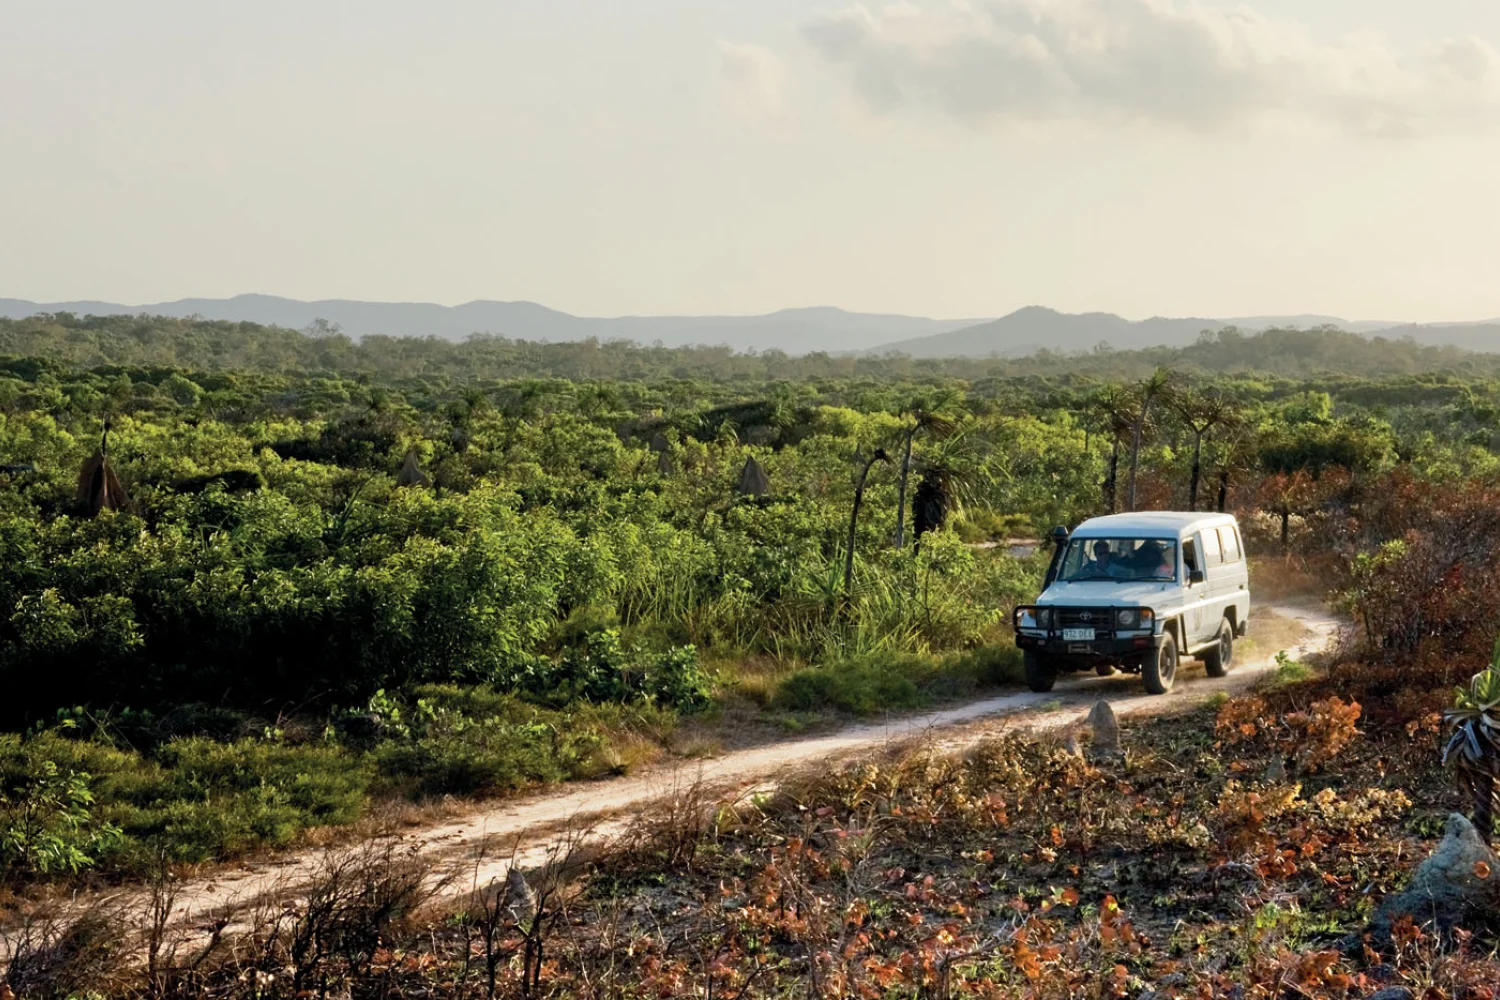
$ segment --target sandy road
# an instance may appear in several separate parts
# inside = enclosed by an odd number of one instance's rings
[[[461,892],[505,877],[512,864],[526,869],[544,863],[563,839],[604,842],[626,831],[642,815],[690,789],[711,801],[774,786],[779,778],[814,765],[827,765],[900,742],[925,740],[956,750],[1005,729],[1047,729],[1074,723],[1095,700],[1108,699],[1118,716],[1130,716],[1180,708],[1219,693],[1248,689],[1274,669],[1274,655],[1238,664],[1225,679],[1209,679],[1200,668],[1184,670],[1170,696],[1143,695],[1138,676],[1072,678],[1062,681],[1052,694],[1020,692],[887,722],[858,725],[827,735],[775,743],[688,765],[654,768],[638,775],[571,786],[547,794],[478,806],[459,818],[395,836],[400,845],[430,863],[434,880],[446,880]],[[177,888],[173,923],[187,935],[269,899],[295,899],[299,889],[316,879],[338,853],[336,848],[320,848],[255,865],[246,865],[183,882]],[[1300,607],[1272,607],[1270,611],[1303,624],[1308,634],[1290,653],[1304,655],[1325,648],[1340,624],[1322,612]],[[105,902],[130,910],[145,907],[145,891],[137,888],[74,902],[77,906]],[[0,964],[9,957],[11,940],[0,930]]]

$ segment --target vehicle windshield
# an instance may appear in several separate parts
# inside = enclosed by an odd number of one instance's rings
[[[1124,581],[1172,581],[1176,579],[1177,544],[1175,540],[1151,538],[1087,538],[1069,542],[1058,576],[1059,581],[1071,582],[1119,580]]]

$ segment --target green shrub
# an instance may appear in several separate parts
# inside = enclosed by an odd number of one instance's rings
[[[773,703],[778,707],[799,712],[830,707],[855,714],[866,715],[888,710],[910,708],[926,702],[914,679],[903,673],[898,665],[885,661],[880,663],[858,662],[801,670],[789,675],[783,682]]]
[[[647,666],[645,692],[659,704],[685,712],[701,711],[712,703],[712,683],[701,666],[696,648],[690,645],[672,649],[656,658]]]
[[[228,744],[196,736],[167,742],[154,758],[106,776],[100,783],[100,799],[107,804],[107,812],[136,844],[150,842],[163,845],[174,860],[199,861],[227,858],[257,846],[286,844],[306,828],[353,823],[362,815],[371,779],[363,760],[336,746],[290,745],[268,740],[243,739]]]
[[[115,826],[96,820],[91,775],[49,755],[47,741],[24,740],[14,735],[0,737],[0,880],[75,873],[93,865],[100,854],[119,841],[122,832]]]
[[[981,688],[1010,685],[1020,682],[1020,650],[1005,646],[991,646],[970,652],[938,656],[911,654],[876,654],[835,664],[798,670],[784,677],[772,701],[780,709],[799,711],[833,708],[861,716],[920,707],[935,701],[968,696]]]
[[[623,643],[617,629],[602,629],[584,635],[555,662],[542,662],[515,685],[527,695],[557,708],[583,701],[591,704],[626,703],[647,699],[673,709],[690,712],[706,709],[712,702],[712,683],[700,664],[695,646],[678,646],[655,656]]]
[[[540,719],[516,721],[494,716],[474,718],[455,712],[440,712],[410,739],[388,741],[373,752],[382,776],[394,789],[413,782],[417,791],[429,795],[458,794],[487,794],[519,790],[533,785],[560,782],[576,775],[604,742],[593,729],[556,724]]]

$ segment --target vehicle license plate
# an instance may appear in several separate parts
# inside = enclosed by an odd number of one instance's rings
[[[1092,642],[1095,638],[1095,630],[1091,628],[1067,628],[1063,630],[1063,637],[1064,641],[1075,641]]]

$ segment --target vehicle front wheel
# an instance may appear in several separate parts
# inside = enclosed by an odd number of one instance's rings
[[[1225,677],[1233,665],[1234,629],[1227,617],[1221,621],[1220,629],[1214,646],[1202,655],[1208,676],[1218,678]]]
[[[1176,642],[1171,633],[1167,633],[1162,636],[1162,640],[1154,658],[1148,658],[1144,664],[1143,675],[1144,685],[1148,693],[1159,695],[1169,693],[1175,682],[1179,658]]]
[[[1056,683],[1058,671],[1056,663],[1050,658],[1031,650],[1025,650],[1023,657],[1023,664],[1026,683],[1033,692],[1043,693],[1051,691]]]

